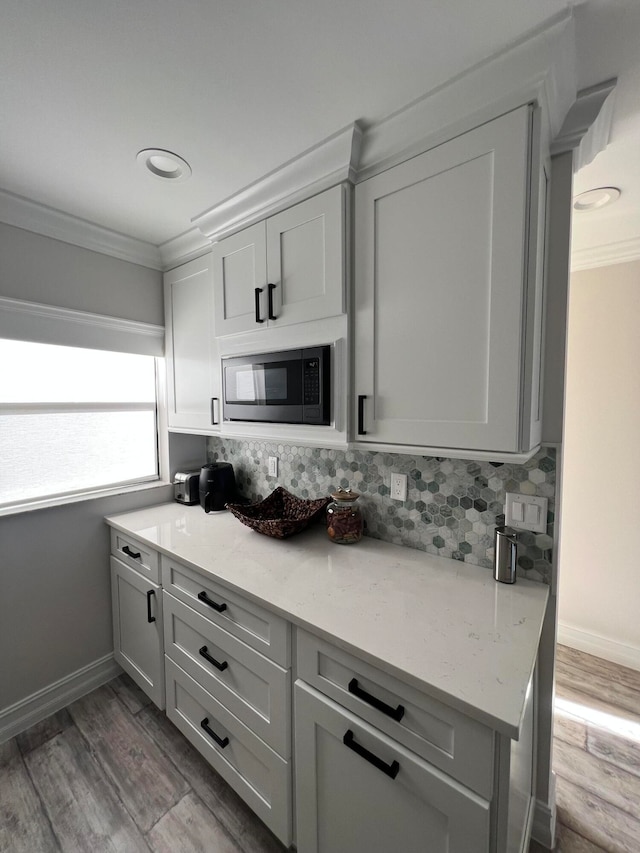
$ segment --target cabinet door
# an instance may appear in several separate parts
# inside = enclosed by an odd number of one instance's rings
[[[215,307],[215,333],[219,336],[254,330],[267,322],[266,298],[267,294],[266,288],[267,280],[266,263],[265,222],[260,222],[215,244],[213,248],[213,268]]]
[[[297,848],[300,853],[387,853],[395,850],[416,853],[487,853],[489,842],[489,804],[374,728],[298,681],[295,687],[295,713]]]
[[[344,238],[343,187],[337,186],[268,219],[266,225],[268,286],[271,290],[272,325],[285,325],[331,317],[343,313],[344,273]]]
[[[515,452],[520,451],[521,379],[523,356],[522,338],[529,194],[530,108],[525,106],[458,137],[356,186],[355,396],[364,395],[364,423],[358,424],[358,441],[442,448],[461,448]]]
[[[142,576],[116,558],[111,557],[112,608],[114,641],[114,658],[161,710],[165,708],[165,700],[162,591],[159,585]]]
[[[220,416],[220,368],[214,332],[211,255],[207,254],[165,274],[164,285],[166,323],[166,345],[168,400],[168,424],[170,428],[209,432],[218,432]]]

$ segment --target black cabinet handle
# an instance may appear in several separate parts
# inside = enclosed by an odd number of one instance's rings
[[[218,612],[224,612],[227,608],[226,603],[218,603],[214,601],[208,597],[205,591],[201,591],[197,596],[198,600],[199,600],[211,607]]]
[[[367,398],[366,395],[358,395],[358,425],[357,429],[358,435],[366,435],[367,433],[364,427],[364,403]]]
[[[152,616],[151,609],[151,598],[155,594],[154,590],[150,590],[146,593],[147,601],[147,619],[148,623],[156,622],[156,617]]]
[[[222,672],[228,667],[228,661],[220,662],[213,658],[208,652],[207,646],[205,645],[199,649],[199,654]]]
[[[141,559],[141,553],[139,552],[135,552],[130,549],[129,546],[125,545],[122,549],[123,553],[127,554],[129,556],[134,559]]]
[[[273,291],[276,289],[277,285],[269,282],[268,287],[268,320],[276,320],[277,318],[273,311]]]
[[[218,425],[219,421],[214,412],[214,403],[217,404],[219,403],[219,398],[215,397],[211,397],[211,425]]]
[[[354,739],[354,735],[352,730],[347,730],[343,738],[343,743],[349,748],[380,770],[392,779],[396,778],[400,768],[398,761],[394,760],[391,764],[387,764],[374,754],[359,744]]]
[[[389,716],[396,721],[400,721],[404,715],[405,709],[401,703],[395,709],[376,697],[370,694],[360,687],[356,678],[353,678],[348,685],[348,691],[383,713]]]
[[[264,321],[260,316],[260,295],[262,292],[262,288],[257,287],[254,289],[255,301],[255,319],[256,323],[263,323]]]
[[[209,720],[208,718],[204,718],[201,722],[201,726],[220,747],[224,748],[228,745],[229,741],[228,737],[221,738],[208,726]]]

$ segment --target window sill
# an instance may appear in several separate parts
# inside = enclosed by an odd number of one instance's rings
[[[31,501],[0,507],[0,517],[14,515],[54,507],[60,506],[124,494],[129,494],[137,492],[157,490],[170,486],[172,482],[165,480],[155,480],[150,482],[123,485],[49,498],[37,499]]]

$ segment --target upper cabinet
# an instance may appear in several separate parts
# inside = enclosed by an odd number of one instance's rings
[[[353,437],[357,442],[449,451],[460,450],[523,453],[539,443],[540,354],[541,350],[545,177],[540,155],[536,112],[526,105],[478,127],[357,185],[355,193],[355,276]]]
[[[164,277],[164,290],[166,334],[167,392],[168,428],[203,433],[219,432],[221,409],[219,360],[213,321],[214,314],[211,257],[210,253],[166,273]]]
[[[213,251],[215,334],[220,336],[316,320],[344,313],[345,249],[345,188],[337,186],[214,244]]]

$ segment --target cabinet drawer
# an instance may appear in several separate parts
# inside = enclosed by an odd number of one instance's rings
[[[287,847],[291,842],[291,766],[268,746],[170,659],[166,657],[167,716],[246,802],[258,816]]]
[[[439,702],[349,653],[303,631],[297,630],[297,676],[301,679],[380,729],[434,765],[488,799],[492,798],[494,741],[492,730]]]
[[[158,553],[134,538],[111,527],[111,550],[112,554],[147,578],[155,583],[160,583],[160,567]]]
[[[163,555],[162,560],[162,580],[164,589],[205,617],[274,661],[286,667],[290,665],[290,630],[287,622],[213,580]]]
[[[282,756],[290,757],[290,671],[280,667],[165,591],[164,596],[164,630],[165,652],[200,684]]]
[[[371,853],[375,851],[410,851],[414,853],[489,853],[490,807],[489,803],[362,720],[297,680],[295,690],[297,850],[301,853]]]

